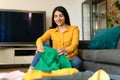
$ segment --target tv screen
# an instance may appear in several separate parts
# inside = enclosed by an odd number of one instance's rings
[[[46,15],[45,11],[22,11],[18,10],[20,11],[16,10],[0,10],[0,46],[20,46],[24,45],[25,46],[27,44],[32,45],[30,44],[35,44],[36,39],[42,35],[44,33],[46,24],[45,21]]]

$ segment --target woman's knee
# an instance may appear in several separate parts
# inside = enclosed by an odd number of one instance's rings
[[[70,61],[73,68],[76,68],[80,70],[82,65],[82,60],[80,58],[76,57],[70,60]]]

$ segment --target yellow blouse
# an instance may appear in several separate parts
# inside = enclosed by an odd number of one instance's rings
[[[42,36],[38,38],[36,42],[36,46],[43,45],[43,43],[49,40],[50,38],[52,41],[52,47],[56,49],[63,48],[69,51],[69,54],[66,55],[68,59],[70,59],[77,56],[78,55],[78,51],[79,37],[79,30],[77,26],[67,26],[67,30],[64,32],[63,33],[59,32],[58,27],[55,27],[57,28],[47,30]]]

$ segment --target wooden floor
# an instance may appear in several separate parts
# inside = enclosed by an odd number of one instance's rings
[[[19,70],[23,72],[27,72],[27,71],[29,67],[29,65],[6,65],[8,66],[4,65],[0,65],[0,73],[5,72],[10,72],[14,71]]]

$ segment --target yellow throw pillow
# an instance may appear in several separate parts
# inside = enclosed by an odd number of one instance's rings
[[[108,74],[103,70],[99,70],[95,72],[88,80],[110,80],[110,78]]]

